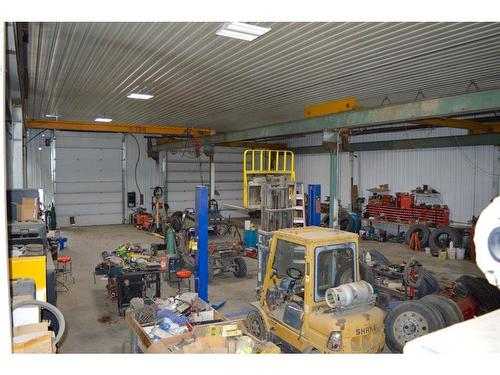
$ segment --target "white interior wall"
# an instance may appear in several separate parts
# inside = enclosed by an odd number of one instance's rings
[[[354,183],[358,185],[359,194],[367,198],[369,194],[365,189],[388,183],[392,193],[409,191],[423,184],[430,185],[441,193],[442,202],[450,208],[451,219],[460,222],[467,222],[473,215],[477,216],[497,193],[494,189],[496,179],[494,170],[495,146],[475,146],[473,147],[459,147],[412,150],[393,150],[358,152],[354,162]],[[297,180],[309,184],[317,183],[321,184],[323,200],[329,193],[329,154],[296,155],[296,168]],[[352,142],[384,140],[435,136],[460,135],[464,131],[457,129],[426,130],[379,134],[353,137]],[[350,204],[350,178],[349,157],[347,153],[342,153],[340,159],[340,199],[343,206]],[[291,140],[292,147],[313,145],[321,143],[321,134]]]

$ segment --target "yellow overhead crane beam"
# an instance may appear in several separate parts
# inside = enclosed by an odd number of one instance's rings
[[[139,125],[110,123],[105,124],[70,121],[39,120],[26,120],[24,124],[26,128],[78,131],[106,132],[127,133],[150,134],[181,136],[189,135],[195,137],[215,134],[215,130],[207,128],[190,128],[175,126],[143,125]]]
[[[481,122],[477,121],[448,118],[429,118],[431,119],[426,119],[411,121],[411,123],[421,125],[428,125],[442,127],[460,128],[469,130],[469,134],[493,133],[500,132],[500,122]],[[366,109],[357,105],[356,97],[350,97],[322,103],[311,105],[305,108],[304,113],[306,118],[316,117],[330,115],[335,113],[361,109]]]
[[[217,143],[216,146],[225,147],[238,147],[250,149],[257,149],[278,150],[283,150],[287,149],[287,145],[283,143],[268,143],[248,142],[220,142],[222,143]]]

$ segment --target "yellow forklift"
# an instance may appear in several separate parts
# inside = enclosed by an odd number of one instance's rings
[[[246,319],[246,325],[249,331],[258,338],[275,342],[285,352],[318,353],[381,353],[385,340],[383,311],[375,306],[375,298],[372,285],[360,279],[358,235],[334,229],[317,227],[283,229],[273,232],[268,260],[265,269],[261,269],[263,283],[257,290],[258,301],[251,304],[255,309],[250,312]]]

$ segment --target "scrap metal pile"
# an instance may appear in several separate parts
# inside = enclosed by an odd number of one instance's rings
[[[386,344],[392,352],[402,352],[404,345],[409,341],[426,334],[475,317],[500,308],[500,291],[483,278],[464,275],[456,280],[445,285],[440,285],[436,278],[426,270],[413,258],[401,264],[392,264],[379,252],[371,250],[366,262],[366,253],[362,258],[366,263],[359,263],[363,279],[371,283],[377,295],[377,304],[388,311],[384,322],[385,326]]]

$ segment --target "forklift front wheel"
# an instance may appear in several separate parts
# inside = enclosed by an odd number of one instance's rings
[[[245,324],[249,332],[259,340],[268,341],[269,332],[267,331],[265,323],[262,316],[260,312],[256,310],[253,310],[248,313]]]

